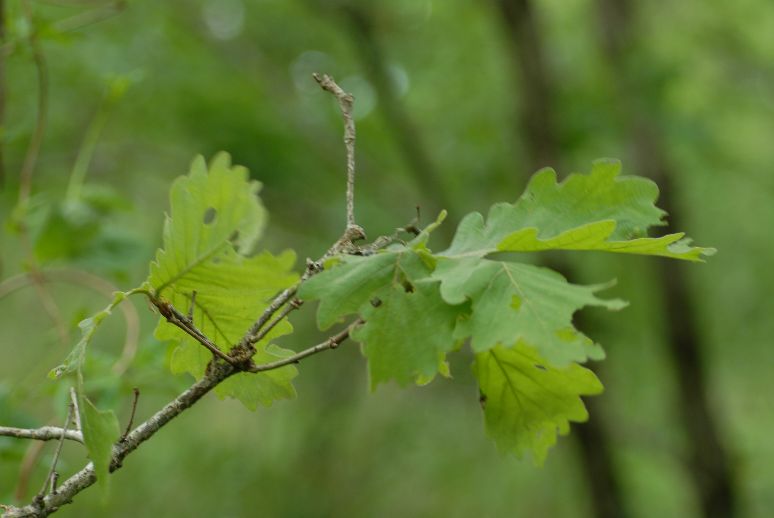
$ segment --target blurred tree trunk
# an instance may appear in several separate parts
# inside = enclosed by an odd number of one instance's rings
[[[553,116],[553,83],[545,62],[543,44],[533,4],[528,0],[494,0],[504,25],[506,42],[514,62],[515,81],[521,86],[521,102],[519,116],[519,131],[526,145],[525,153],[529,172],[548,165],[557,166],[561,154],[557,144],[558,138]],[[589,422],[573,428],[573,435],[577,440],[582,460],[581,465],[585,473],[584,478],[590,486],[594,515],[601,518],[620,518],[628,515],[619,485],[610,445],[610,434],[597,400],[591,397],[586,403],[591,415]],[[572,278],[570,265],[556,257],[550,261],[550,266]],[[588,327],[576,322],[579,328]]]
[[[531,173],[542,167],[555,166],[559,155],[553,117],[553,85],[546,67],[542,43],[534,10],[530,0],[495,0],[504,24],[506,43],[514,61],[517,82],[521,89],[521,104],[519,110],[519,129],[526,146],[527,168]]]
[[[703,514],[708,517],[730,517],[736,514],[737,498],[733,474],[729,464],[728,454],[720,436],[708,397],[704,368],[705,364],[696,308],[682,265],[676,261],[660,261],[659,280],[663,297],[668,337],[668,350],[678,376],[680,414],[683,420],[690,450],[690,473],[697,490]],[[627,126],[637,172],[651,177],[658,183],[661,190],[660,204],[670,215],[667,230],[672,233],[674,228],[681,228],[679,207],[675,206],[673,198],[674,190],[671,180],[675,173],[670,164],[665,147],[660,138],[660,129],[650,112],[638,102],[647,94],[640,85],[629,79],[632,63],[628,55],[636,40],[636,27],[633,16],[633,5],[630,0],[598,0],[598,10],[602,43],[617,83],[618,101]]]

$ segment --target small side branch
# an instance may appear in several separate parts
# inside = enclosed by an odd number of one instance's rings
[[[252,345],[261,338],[256,338],[275,313],[294,297],[297,291],[299,285],[297,284],[282,291],[271,303],[264,311],[258,319],[248,331],[245,336],[240,345]]]
[[[339,104],[344,120],[344,141],[346,149],[347,161],[347,228],[356,226],[354,214],[354,193],[355,171],[355,147],[356,135],[353,114],[354,96],[344,91],[329,75],[314,73],[313,76],[322,89],[329,92],[335,96]]]
[[[64,434],[65,439],[83,443],[83,437],[81,431],[71,430],[67,430],[63,428],[52,426],[46,426],[34,429],[20,428],[0,426],[0,436],[13,437],[23,439],[29,439],[43,441],[56,440],[60,440]]]
[[[148,298],[151,302],[167,320],[170,323],[181,329],[209,350],[217,357],[236,367],[237,362],[227,354],[222,351],[189,320],[187,316],[181,313],[168,302],[159,299],[153,296]]]
[[[253,345],[266,337],[271,330],[284,319],[288,316],[289,313],[300,308],[304,302],[297,298],[293,298],[272,321],[267,324],[255,334],[250,337],[248,341],[249,345]]]
[[[294,364],[307,357],[323,351],[336,348],[349,337],[352,330],[357,326],[363,323],[363,319],[358,319],[344,330],[328,339],[327,340],[287,358],[273,362],[260,365],[256,365],[250,368],[248,372],[263,372],[279,368],[287,365]]]
[[[136,412],[139,396],[139,390],[136,386],[133,390],[133,399],[130,416],[128,422],[127,426],[124,432],[120,438],[118,442],[125,442],[126,438],[131,431]]]

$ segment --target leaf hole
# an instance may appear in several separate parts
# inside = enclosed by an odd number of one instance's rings
[[[209,225],[213,224],[216,218],[217,214],[217,210],[213,207],[210,207],[206,209],[206,210],[203,217],[203,222],[205,225]]]

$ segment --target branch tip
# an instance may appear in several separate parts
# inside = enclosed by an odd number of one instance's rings
[[[328,91],[336,97],[344,120],[344,140],[347,158],[347,229],[352,226],[356,226],[354,214],[354,193],[355,171],[355,146],[356,136],[355,125],[353,115],[354,96],[350,93],[345,92],[335,81],[332,77],[326,74],[312,73],[313,77],[323,90]]]

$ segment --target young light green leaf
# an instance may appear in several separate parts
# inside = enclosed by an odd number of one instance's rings
[[[549,269],[521,263],[485,260],[473,257],[461,259],[441,258],[433,277],[441,280],[441,295],[449,304],[459,304],[468,299],[472,301],[470,316],[459,321],[454,336],[460,340],[471,336],[471,346],[474,352],[482,352],[499,345],[510,346],[521,340],[536,348],[552,365],[563,366],[575,361],[582,362],[588,358],[601,359],[604,355],[599,347],[572,326],[572,314],[585,306],[602,306],[612,310],[621,309],[626,304],[618,299],[606,300],[596,297],[594,293],[607,286],[579,286],[568,283],[561,275]]]
[[[249,180],[247,170],[240,166],[231,166],[229,154],[221,153],[214,157],[208,169],[202,157],[197,157],[192,164],[190,174],[176,179],[172,186],[170,195],[171,211],[165,222],[163,234],[163,245],[151,266],[148,282],[158,296],[167,296],[166,290],[176,291],[176,284],[184,279],[195,278],[204,272],[205,276],[211,267],[234,255],[237,250],[243,256],[251,253],[265,225],[265,211],[257,195],[261,184]]]
[[[278,292],[298,282],[298,275],[291,271],[296,256],[290,250],[276,256],[266,252],[250,256],[264,224],[265,212],[256,195],[260,184],[248,179],[246,168],[231,167],[228,155],[220,154],[213,159],[208,170],[202,158],[195,159],[190,174],[175,181],[171,195],[171,215],[167,219],[164,231],[164,248],[158,252],[147,281],[149,289],[183,312],[190,312],[195,326],[213,341],[218,348],[226,352],[239,341],[255,319],[268,307],[270,299]],[[252,409],[260,402],[266,404],[270,396],[281,393],[286,396],[295,394],[289,380],[296,374],[292,367],[251,377],[256,386],[248,390],[243,385],[250,381],[241,375],[220,387],[218,393],[238,398]],[[158,339],[176,342],[178,346],[172,356],[171,368],[174,373],[188,372],[200,379],[213,355],[179,329],[170,325],[161,317],[155,333]],[[255,345],[257,352],[256,359],[275,360],[284,356],[267,350],[269,340],[293,331],[290,324],[282,321],[269,335]],[[282,385],[282,391],[271,387],[272,383]],[[270,391],[260,393],[262,387]]]
[[[580,396],[599,394],[603,387],[593,372],[576,364],[561,369],[550,366],[534,349],[520,343],[511,348],[499,346],[477,355],[472,369],[479,383],[487,433],[493,438],[500,449],[520,456],[527,451],[531,452],[536,463],[542,463],[550,447],[556,443],[557,434],[568,434],[570,421],[583,423],[589,416]]]
[[[378,303],[365,305],[360,312],[366,323],[352,332],[353,339],[363,343],[363,352],[368,359],[371,387],[375,388],[379,383],[393,379],[403,386],[411,382],[428,383],[440,370],[446,373],[444,360],[445,354],[456,348],[460,342],[453,337],[454,328],[462,307],[451,306],[445,303],[439,293],[438,283],[418,283],[412,286],[390,285],[378,293]]]
[[[119,426],[115,414],[111,411],[100,411],[85,395],[79,395],[79,406],[84,442],[94,466],[97,482],[106,490],[108,486],[108,478],[113,446],[119,437]]]
[[[612,252],[662,256],[700,262],[702,255],[711,255],[716,250],[709,248],[691,247],[683,233],[670,234],[659,238],[644,238],[649,227],[662,225],[665,213],[654,205],[658,194],[658,187],[650,180],[634,176],[620,176],[620,162],[603,160],[595,162],[590,175],[572,174],[559,184],[556,180],[556,173],[551,169],[544,169],[534,175],[523,195],[513,204],[501,203],[493,206],[486,221],[480,213],[471,213],[462,220],[450,248],[439,255],[449,256],[483,256],[497,251],[526,252],[553,249],[576,250],[596,250]]]
[[[75,345],[62,364],[52,369],[48,374],[49,378],[57,379],[71,372],[79,372],[84,364],[87,347],[91,341],[97,329],[103,320],[111,314],[112,310],[133,292],[114,292],[112,302],[103,309],[90,317],[83,320],[78,324],[82,334],[78,343]]]

